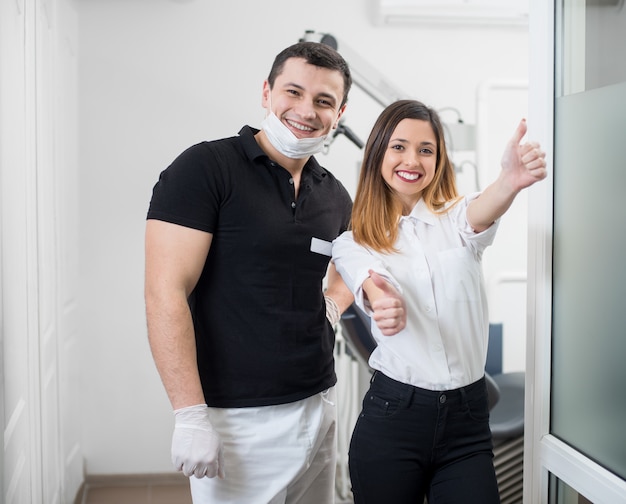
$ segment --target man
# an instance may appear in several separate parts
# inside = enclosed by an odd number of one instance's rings
[[[277,55],[262,92],[262,106],[268,110],[260,131],[244,125],[238,136],[197,144],[186,150],[162,173],[153,191],[146,228],[146,309],[151,350],[176,416],[171,455],[174,465],[190,478],[193,503],[325,503],[333,501],[335,468],[334,337],[332,326],[354,299],[330,263],[331,241],[348,227],[352,201],[342,184],[311,157],[323,148],[324,141],[344,112],[352,80],[347,63],[330,46],[304,41],[287,48]],[[321,289],[326,274],[327,291]]]

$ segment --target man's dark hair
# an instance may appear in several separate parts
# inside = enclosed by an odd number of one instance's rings
[[[343,75],[344,85],[344,93],[341,105],[342,107],[347,101],[348,94],[352,84],[352,79],[350,70],[348,65],[341,55],[331,47],[325,44],[317,42],[299,42],[281,51],[276,57],[267,80],[271,88],[273,88],[276,77],[281,74],[286,60],[292,58],[301,58],[305,59],[307,63],[319,67],[338,71]]]

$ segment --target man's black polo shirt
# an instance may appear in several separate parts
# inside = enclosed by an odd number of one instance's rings
[[[348,227],[352,202],[347,192],[337,179],[311,158],[304,167],[297,200],[290,173],[268,158],[254,140],[255,130],[246,126],[234,137],[194,145],[186,150],[163,172],[154,188],[147,218],[161,220],[212,233],[212,244],[203,272],[190,299],[196,334],[199,370],[207,405],[217,407],[237,407],[279,404],[303,399],[334,385],[336,381],[333,358],[334,334],[325,316],[325,307],[321,287],[330,257],[311,250],[312,241],[330,242]]]

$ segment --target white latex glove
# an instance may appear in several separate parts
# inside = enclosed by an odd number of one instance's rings
[[[212,478],[216,476],[224,479],[223,446],[218,434],[214,429],[209,418],[209,411],[206,404],[196,405],[174,410],[175,422],[171,451],[172,461],[176,469],[183,472],[185,476],[194,476],[198,478],[207,477]]]
[[[339,322],[341,315],[340,315],[338,306],[334,300],[328,296],[324,296],[326,304],[326,315],[327,319],[333,327]]]

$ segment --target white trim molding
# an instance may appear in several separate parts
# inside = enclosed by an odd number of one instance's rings
[[[547,435],[542,439],[540,456],[541,466],[547,471],[555,475],[588,499],[597,504],[626,504],[626,482],[617,476],[583,455],[570,446],[551,435]]]
[[[554,0],[529,0],[529,23],[530,58],[529,75],[529,137],[539,141],[546,152],[548,179],[530,188],[528,195],[528,233],[527,334],[524,469],[524,504],[536,504],[548,502],[548,478],[540,463],[541,440],[549,432],[551,338],[552,256],[553,148],[554,114]]]

